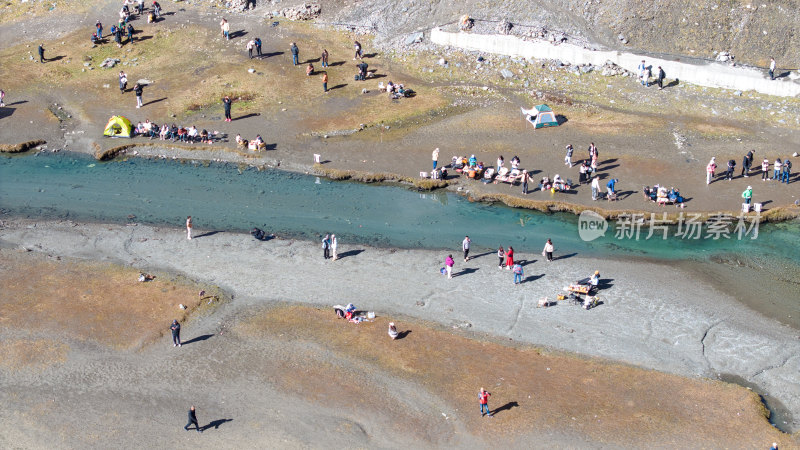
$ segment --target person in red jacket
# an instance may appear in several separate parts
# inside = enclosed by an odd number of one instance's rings
[[[479,401],[481,410],[481,414],[483,417],[485,409],[485,413],[488,417],[492,417],[488,405],[488,398],[492,395],[481,387],[479,394]]]

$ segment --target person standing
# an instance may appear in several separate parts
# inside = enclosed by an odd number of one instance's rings
[[[137,0],[137,4],[138,14],[141,15],[143,14],[144,10],[144,0]]]
[[[573,155],[573,147],[570,143],[566,146],[565,165],[567,165],[571,168],[573,165],[571,161],[571,159]]]
[[[394,340],[398,338],[399,334],[395,325],[393,322],[389,322],[388,334],[392,340]]]
[[[436,147],[432,153],[432,164],[433,170],[436,170],[438,164],[438,160],[440,149]]]
[[[332,260],[336,261],[338,257],[337,253],[338,241],[335,235],[333,235],[332,233],[330,242],[331,252],[331,256]]]
[[[743,157],[742,166],[742,171],[741,176],[745,177],[749,177],[749,172],[752,166],[755,150],[751,150]]]
[[[732,179],[736,164],[734,159],[730,159],[727,164],[727,168],[726,177],[725,177],[728,181],[732,180]]]
[[[231,122],[231,111],[232,101],[229,96],[226,95],[222,100],[224,109],[225,117],[225,121],[227,122]]]
[[[769,75],[771,80],[773,80],[775,79],[774,74],[775,76],[776,63],[773,57],[770,58]]]
[[[646,87],[649,87],[649,79],[647,75],[648,70],[646,65],[645,60],[642,60],[640,64],[637,67],[639,74],[641,85],[646,85]]]
[[[522,173],[522,194],[527,195],[528,193],[528,184],[530,176],[529,175],[527,171],[528,170],[523,170]]]
[[[464,262],[467,262],[469,259],[468,254],[469,254],[471,239],[467,236],[466,235],[464,239],[462,242],[462,246],[464,258]]]
[[[663,84],[665,77],[666,76],[664,71],[661,66],[658,66],[657,83],[659,87],[659,90],[663,90]]]
[[[324,71],[322,77],[323,91],[327,93],[328,91],[328,86],[327,88],[328,82],[328,76],[327,71]]]
[[[136,97],[137,103],[137,108],[141,108],[143,105],[142,98],[143,90],[143,86],[137,82],[134,87],[133,89]]]
[[[132,24],[129,23],[127,26],[127,31],[128,43],[133,43],[133,39],[134,29],[132,25]]]
[[[4,99],[5,95],[5,93],[4,91],[0,89],[0,107],[5,107]]]
[[[506,254],[506,270],[510,270],[514,263],[514,254],[513,247],[509,245],[507,253]]]
[[[262,53],[262,42],[261,40],[258,36],[254,41],[256,52],[258,57],[260,58],[263,56]]]
[[[193,423],[198,432],[202,433],[202,429],[199,426],[198,419],[197,421],[195,407],[196,406],[192,405],[189,410],[188,413],[188,422],[185,426],[184,428],[187,432],[189,429],[189,425],[190,427]]]
[[[186,220],[187,237],[188,241],[192,239],[192,230],[193,226],[192,217],[188,216]]]
[[[293,65],[298,65],[299,54],[299,50],[296,44],[297,43],[292,42],[290,47],[290,51],[292,56]]]
[[[330,235],[326,234],[323,239],[322,241],[323,255],[326,260],[330,258]]]
[[[715,157],[712,157],[706,168],[707,174],[707,185],[709,185],[713,179],[714,177],[714,173],[717,167],[715,160]]]
[[[744,200],[745,204],[749,205],[751,204],[752,194],[752,187],[748,186],[746,190],[742,193],[742,197]]]
[[[321,55],[321,63],[323,68],[327,68],[329,66],[328,61],[329,55],[327,49],[323,49],[323,51]]]
[[[223,19],[222,22],[222,33],[226,40],[230,41],[230,26],[229,22],[225,19]]]
[[[497,254],[499,262],[498,265],[498,269],[502,269],[505,256],[505,252],[502,246],[501,245],[498,249]]]
[[[762,173],[762,181],[769,180],[769,168],[770,164],[767,158],[765,158],[762,163],[761,167]]]
[[[516,263],[513,267],[512,271],[514,274],[514,284],[519,284],[522,282],[523,272],[523,267],[518,263]]]
[[[552,240],[548,238],[543,250],[543,256],[546,256],[548,262],[552,262],[553,260],[554,244],[553,246]]]
[[[98,20],[95,25],[96,27],[98,39],[102,39],[103,35],[102,33],[103,29],[102,23]]]
[[[253,57],[253,52],[255,45],[255,41],[251,39],[251,40],[247,42],[246,46],[247,52],[248,50],[249,59],[252,59]]]
[[[789,184],[791,173],[792,164],[788,157],[784,159],[784,161],[782,171],[782,177],[781,182],[784,183]]]
[[[600,188],[599,181],[599,177],[595,177],[592,181],[591,186],[592,200],[595,201],[598,199],[599,192]]]
[[[492,418],[488,405],[488,398],[492,395],[483,388],[481,388],[479,394],[479,401],[481,413],[482,418],[485,415]]]
[[[115,27],[113,32],[114,34],[114,39],[119,49],[120,48],[122,47],[122,35],[123,31],[122,29],[122,25]]]
[[[774,166],[773,180],[779,180],[781,169],[782,171],[782,162],[780,158],[776,158],[775,162],[773,168]]]
[[[119,74],[119,86],[121,94],[124,94],[124,92],[127,87],[127,75],[123,72],[125,71],[120,71]]]
[[[364,58],[363,57],[362,47],[359,41],[354,41],[354,45],[355,53],[353,60],[360,59]]]
[[[44,63],[44,54],[45,50],[43,46],[44,45],[43,43],[38,46],[38,53],[40,61],[40,63]]]
[[[500,155],[497,160],[496,167],[496,172],[500,173],[499,172],[502,167],[503,169],[504,163],[504,159],[502,155]]]
[[[452,255],[448,255],[445,260],[445,267],[448,279],[452,279],[452,272],[454,264],[454,260],[452,257]]]
[[[173,346],[176,347],[181,347],[180,332],[180,325],[177,320],[173,320],[173,321],[170,327],[171,332],[172,336]]]

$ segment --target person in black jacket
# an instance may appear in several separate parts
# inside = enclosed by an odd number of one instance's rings
[[[38,53],[40,61],[40,63],[44,63],[44,52],[45,50],[42,43],[38,47]]]
[[[225,115],[225,121],[227,122],[231,122],[231,109],[232,101],[229,96],[225,96],[222,101],[223,103]]]
[[[662,66],[658,66],[657,83],[659,87],[659,91],[663,89],[663,82],[666,76],[664,70],[660,67]]]
[[[199,426],[199,424],[197,420],[195,411],[195,407],[196,406],[192,405],[189,410],[188,413],[188,422],[184,428],[187,432],[189,430],[189,426],[193,424],[195,425],[197,431],[201,433],[202,433],[202,429]]]
[[[755,150],[750,150],[744,157],[742,163],[742,170],[741,175],[744,177],[749,177],[749,172],[753,162]]]
[[[726,176],[725,178],[730,181],[732,179],[734,170],[736,165],[735,160],[732,159],[728,161],[727,166],[727,171]]]
[[[180,334],[180,325],[177,320],[173,320],[172,324],[171,324],[170,328],[172,335],[173,346],[176,347],[180,347],[181,345]]]
[[[137,100],[137,108],[141,108],[143,106],[142,97],[143,91],[143,87],[140,83],[136,83],[133,89]]]

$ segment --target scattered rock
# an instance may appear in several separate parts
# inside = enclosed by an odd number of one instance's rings
[[[89,62],[85,62],[83,65],[85,66],[83,67],[89,67],[91,64]]]
[[[406,45],[412,45],[416,43],[422,42],[422,41],[424,37],[423,32],[417,32],[409,35],[408,35],[404,41],[405,46]]]
[[[625,75],[627,71],[621,67],[610,61],[606,61],[606,63],[602,67],[601,75],[606,76],[610,76]]]
[[[730,53],[726,51],[721,51],[723,52],[720,52],[716,55],[715,60],[719,62],[731,62],[734,60],[734,56],[730,54]]]
[[[303,20],[311,20],[317,18],[321,13],[321,6],[318,4],[311,3],[313,4],[304,4],[292,7],[285,8],[278,13],[280,15],[290,20],[298,21]],[[246,1],[242,0],[240,1],[243,3]]]
[[[438,64],[441,66],[446,66],[447,64],[447,60],[446,62],[445,58],[441,58],[438,60]]]
[[[140,79],[136,81],[138,82],[137,83],[143,86],[145,85],[149,85],[153,83],[153,81],[146,79]]]
[[[251,73],[251,74],[256,72],[257,71],[253,68],[248,69],[248,72]]]
[[[510,22],[506,21],[502,21],[498,26],[497,28],[497,32],[501,34],[506,35],[510,34],[513,27],[513,26]]]
[[[107,58],[101,63],[100,67],[107,68],[113,68],[116,64],[120,62],[120,60],[119,59],[111,58]]]
[[[500,72],[501,76],[505,79],[510,79],[515,77],[514,73],[507,69],[502,69]]]
[[[742,96],[742,94],[743,94],[741,90],[736,90],[734,93],[734,95],[738,96]]]

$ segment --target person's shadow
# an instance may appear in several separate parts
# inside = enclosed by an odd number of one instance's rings
[[[218,429],[220,425],[224,424],[224,423],[232,421],[234,419],[217,419],[199,429],[203,431],[207,430],[211,428]]]
[[[490,414],[494,416],[500,412],[510,410],[515,407],[519,407],[518,403],[515,401],[513,401],[501,406],[492,411],[490,411]]]
[[[399,332],[397,338],[394,340],[399,340],[404,338],[413,331],[411,330],[407,330]]]
[[[478,268],[465,268],[460,271],[460,272],[452,274],[454,278],[455,277],[470,274],[475,272],[479,270]]]
[[[185,345],[197,342],[206,340],[214,336],[214,334],[205,334],[207,335],[203,335],[195,337],[187,341],[182,342],[182,345]]]

